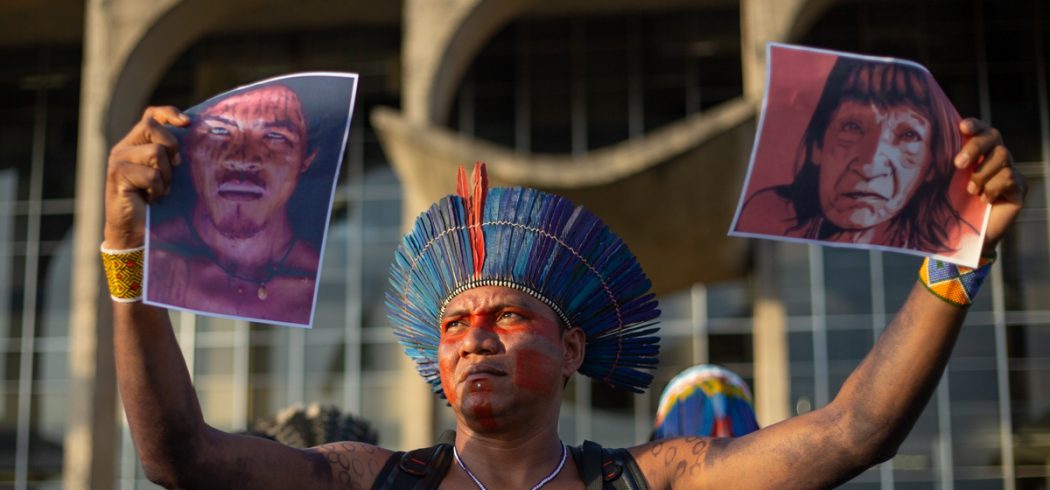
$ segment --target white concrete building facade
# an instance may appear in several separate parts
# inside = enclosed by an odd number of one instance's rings
[[[1027,210],[1003,245],[1002,257],[973,311],[937,394],[894,460],[857,477],[848,488],[1045,489],[1050,483],[1050,197],[1046,185],[1050,155],[1050,6],[1041,0],[659,0],[655,1],[405,0],[401,2],[249,0],[15,0],[0,9],[0,304],[0,439],[0,485],[18,488],[152,488],[136,462],[113,380],[109,309],[97,256],[102,220],[102,190],[106,153],[149,104],[190,105],[214,93],[269,76],[303,70],[341,70],[361,73],[359,98],[329,234],[316,325],[308,331],[174,314],[172,318],[209,423],[235,431],[294,403],[332,403],[374,422],[386,447],[408,448],[427,444],[452,421],[401,354],[382,314],[386,267],[403,226],[424,206],[452,189],[455,166],[486,160],[495,185],[527,185],[561,193],[595,211],[626,239],[652,277],[664,310],[662,364],[650,394],[627,396],[577,376],[562,411],[562,435],[572,444],[590,438],[611,446],[646,440],[660,389],[676,372],[695,362],[719,362],[751,381],[764,425],[826,404],[897,308],[912,283],[917,262],[913,257],[740,240],[725,237],[746,166],[764,81],[764,44],[773,40],[913,59],[928,66],[962,113],[984,117],[1002,129],[1015,158],[1032,185]]]

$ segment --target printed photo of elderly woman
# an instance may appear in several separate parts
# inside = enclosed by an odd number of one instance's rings
[[[768,58],[770,69],[765,105],[745,188],[730,234],[822,243],[859,248],[882,249],[934,256],[961,264],[977,264],[988,205],[965,192],[969,170],[958,172],[951,159],[962,145],[958,114],[925,67],[906,61],[858,56],[784,45],[770,45]]]

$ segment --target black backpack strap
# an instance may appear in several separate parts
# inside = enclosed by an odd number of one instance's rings
[[[604,481],[601,467],[602,465],[602,447],[596,443],[589,441],[585,441],[580,447],[574,446],[570,448],[574,460],[577,465],[581,478],[585,486],[586,490],[602,490]]]
[[[397,475],[397,465],[404,453],[402,450],[391,454],[374,481],[372,488],[374,490],[392,488],[392,485]]]
[[[630,453],[625,449],[606,449],[591,441],[585,441],[583,445],[570,447],[572,454],[587,490],[649,490],[643,474]]]
[[[454,445],[456,436],[456,432],[453,430],[444,430],[438,438],[438,443],[443,444]]]
[[[648,490],[647,482],[641,470],[628,450],[624,449],[604,449],[603,454],[603,475],[606,482],[611,484],[613,489],[632,490]]]
[[[439,438],[441,442],[434,446],[422,448],[407,452],[397,452],[391,455],[377,477],[373,486],[373,490],[430,490],[437,489],[447,473],[453,458],[451,441],[454,441],[454,432],[448,431]],[[450,439],[449,433],[453,434]]]

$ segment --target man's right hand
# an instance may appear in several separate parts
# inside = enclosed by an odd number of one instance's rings
[[[190,124],[190,118],[172,106],[146,108],[141,119],[120,142],[112,148],[109,155],[105,196],[105,206],[106,220],[104,232],[105,243],[108,248],[121,249],[138,247],[144,243],[146,203],[155,201],[168,193],[171,182],[172,167],[180,164],[178,139],[163,125],[184,127]]]

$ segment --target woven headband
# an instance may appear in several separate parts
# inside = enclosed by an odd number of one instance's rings
[[[586,354],[579,372],[620,389],[641,393],[653,379],[648,370],[656,368],[659,348],[655,320],[660,312],[649,282],[633,254],[597,217],[563,197],[527,188],[487,188],[484,164],[477,165],[469,187],[464,169],[460,168],[458,194],[444,197],[420,215],[397,249],[390,271],[390,287],[386,296],[387,315],[406,354],[415,361],[418,371],[438,395],[443,396],[437,360],[441,313],[449,300],[468,289],[484,286],[511,287],[532,296],[549,306],[567,327],[580,327],[587,336]]]

